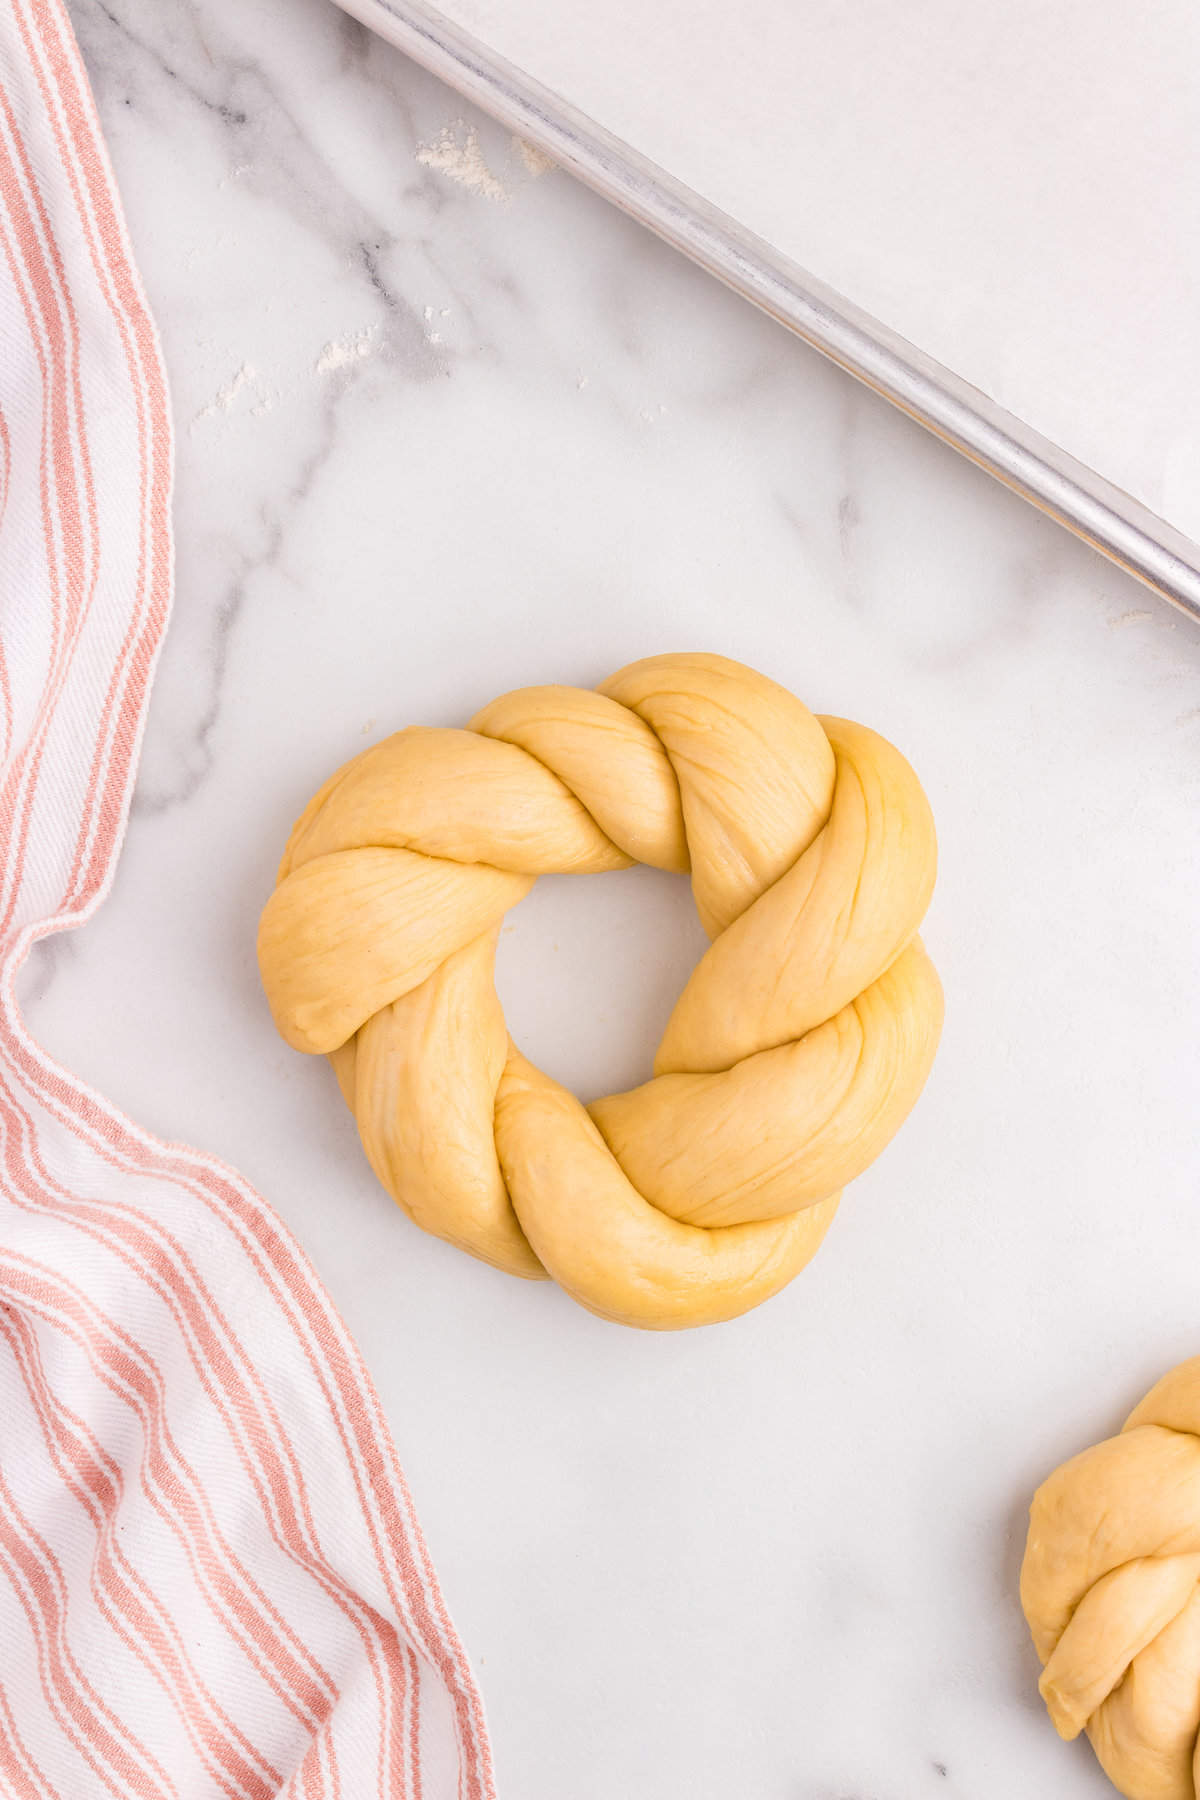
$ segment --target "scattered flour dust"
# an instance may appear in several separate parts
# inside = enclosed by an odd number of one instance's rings
[[[204,420],[217,418],[242,408],[248,399],[251,403],[248,410],[256,418],[271,412],[281,398],[296,391],[294,383],[281,388],[270,388],[251,362],[245,360],[217,391],[212,400],[198,411],[192,421],[193,427]],[[323,376],[350,367],[369,355],[376,347],[378,325],[373,325],[328,341],[313,365],[313,374]]]
[[[423,316],[426,328],[426,340],[433,345],[440,345],[443,340],[441,332],[432,328],[435,317],[443,319],[450,317],[450,308],[442,308],[435,312],[433,305],[426,305],[423,310]]]
[[[537,179],[556,170],[558,166],[551,157],[536,146],[514,135],[512,144],[530,178]]]
[[[378,327],[373,325],[360,331],[348,333],[325,344],[314,366],[314,374],[323,375],[347,368],[371,354],[374,348]]]
[[[274,403],[273,397],[262,381],[252,364],[244,361],[227,383],[219,388],[213,399],[196,414],[196,421],[231,411],[241,395],[247,390],[256,400],[250,411],[258,417],[270,410]]]
[[[477,128],[460,118],[443,127],[434,140],[417,145],[417,161],[429,169],[445,175],[470,192],[504,205],[513,197],[504,175],[516,156],[527,180],[537,180],[559,166],[536,146],[514,134],[502,173],[490,167],[484,156]]]
[[[505,204],[510,197],[508,188],[489,167],[484,158],[476,127],[459,120],[444,127],[433,141],[418,145],[416,155],[418,162],[429,169],[445,175],[470,192],[496,203]]]

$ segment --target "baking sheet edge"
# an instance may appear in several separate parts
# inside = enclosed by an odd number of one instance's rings
[[[339,5],[608,199],[972,461],[1200,622],[1200,546],[1142,504],[776,250],[421,0],[336,0]]]

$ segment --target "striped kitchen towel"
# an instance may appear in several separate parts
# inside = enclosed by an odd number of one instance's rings
[[[8,0],[0,10],[0,1156],[0,1791],[7,1800],[90,1800],[90,1796],[480,1800],[495,1793],[480,1701],[432,1571],[377,1397],[355,1347],[295,1240],[246,1183],[208,1156],[158,1142],[47,1057],[24,1030],[14,996],[14,974],[37,938],[84,923],[107,892],[125,824],[153,671],[171,600],[170,421],[159,348],[133,263],[86,79],[60,0]]]

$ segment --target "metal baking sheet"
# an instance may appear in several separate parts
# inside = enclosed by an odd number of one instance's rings
[[[850,87],[874,106],[882,79],[899,90],[892,108],[911,103],[886,34],[892,9],[866,8],[875,36],[849,47],[838,35],[858,9],[751,9],[724,42],[700,31],[712,0],[690,0],[694,44],[682,64],[665,50],[684,30],[677,0],[610,0],[609,8],[548,7],[548,0],[450,0],[445,12],[417,0],[339,0],[339,4],[868,385],[1198,620],[1200,613],[1200,305],[1187,301],[1200,277],[1200,182],[1194,158],[1169,154],[1200,131],[1200,57],[1186,51],[1200,35],[1200,12],[1168,0],[1141,61],[1103,31],[1112,6],[1037,14],[1035,44],[1022,43],[1021,8],[1005,13],[1009,62],[994,78],[962,31],[942,36],[947,68],[905,12],[950,119],[969,136],[970,81],[978,74],[977,112],[989,121],[981,139],[954,152],[973,175],[919,238],[931,197],[910,192],[931,144],[899,114],[865,146],[831,145],[822,171],[802,162],[803,135],[781,129],[780,116],[728,102],[722,124],[707,86],[741,53],[743,83],[764,78],[772,56],[784,72],[797,29],[816,47],[827,28],[819,91],[837,94],[836,55],[856,54]],[[1049,141],[1012,142],[1008,183],[995,146],[1030,110],[1030,58],[1044,87],[1047,69],[1067,68],[1076,29],[1129,71],[1124,103],[1093,89],[1102,71],[1089,65],[1036,115]],[[1004,292],[989,322],[987,258],[1008,230],[1011,269],[1029,217],[1030,253],[1016,283],[1022,310],[1010,317]],[[881,235],[897,199],[867,178],[908,157],[906,247],[860,244],[867,222]],[[1054,205],[1034,222],[1027,194],[1004,208],[1003,194],[1039,159]],[[1122,170],[1139,147],[1122,187],[1098,154],[1107,115]],[[1145,216],[1146,243],[1110,242],[1124,219]],[[788,253],[798,236],[822,250],[819,272]],[[1072,207],[1055,261],[1055,209]],[[871,189],[856,226],[846,221],[850,200]],[[833,130],[832,114],[802,120],[803,131]],[[976,286],[945,276],[958,254]],[[1090,217],[1077,219],[1078,202],[1092,181],[1096,159]],[[863,291],[884,301],[889,320],[860,304]],[[834,165],[843,186],[841,211],[829,201]],[[1112,281],[1073,290],[1111,263]],[[825,278],[830,267],[854,284],[846,293]],[[1013,117],[995,121],[996,96],[1005,96]],[[1045,306],[1034,305],[1031,282],[1044,277]],[[1153,131],[1131,135],[1141,114],[1158,121]],[[923,0],[928,27],[943,0]],[[971,219],[985,211],[988,227],[971,236]],[[956,352],[953,362],[932,354],[931,342]],[[1155,93],[1137,94],[1137,83],[1159,78]],[[1194,213],[1197,231],[1170,235]],[[1014,393],[1026,401],[1019,411],[1002,403]],[[760,151],[773,145],[769,176]]]

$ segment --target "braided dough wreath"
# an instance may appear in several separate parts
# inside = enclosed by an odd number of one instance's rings
[[[416,1224],[508,1272],[553,1278],[589,1310],[632,1325],[663,1329],[714,1323],[744,1312],[781,1289],[816,1253],[846,1184],[877,1156],[912,1107],[932,1063],[943,1015],[940,983],[915,935],[933,888],[937,849],[929,805],[907,761],[887,742],[859,724],[814,716],[782,686],[716,655],[665,655],[631,664],[593,691],[553,685],[523,689],[494,700],[464,730],[406,728],[343,766],[314,796],[293,830],[258,935],[261,974],[278,1030],[295,1049],[330,1056],[375,1174]],[[686,873],[711,944],[684,988],[666,1028],[649,1083],[585,1106],[520,1056],[508,1035],[492,976],[501,919],[542,873],[611,871],[638,862]]]
[[[1193,1800],[1200,1789],[1200,1357],[1170,1371],[1135,1408],[1119,1434],[1074,1456],[1046,1480],[1033,1498],[1020,1586],[1022,1604],[1043,1669],[1039,1688],[1059,1735],[1072,1740],[1085,1729],[1106,1774],[1128,1800]]]

